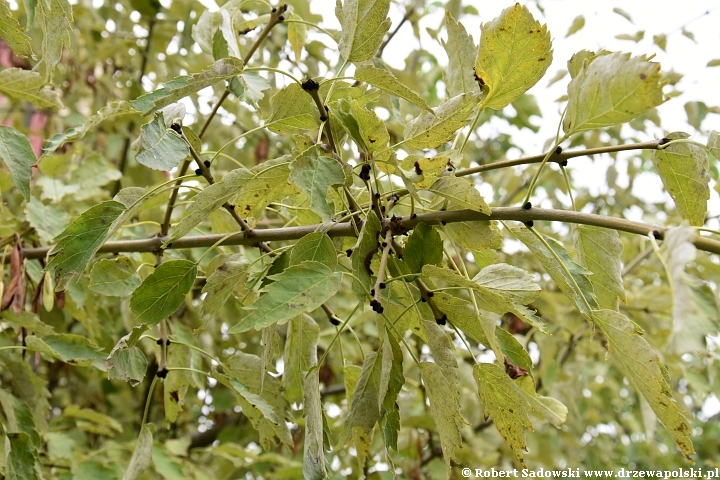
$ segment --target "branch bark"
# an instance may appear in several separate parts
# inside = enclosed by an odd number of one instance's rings
[[[493,208],[490,216],[470,210],[460,210],[442,211],[420,214],[413,218],[407,216],[395,218],[404,228],[411,229],[420,222],[432,224],[496,220],[506,220],[524,222],[534,220],[543,221],[553,221],[596,226],[645,236],[651,232],[657,232],[661,240],[667,228],[608,216],[562,210],[534,208],[526,210],[521,207],[499,207]],[[305,226],[253,230],[253,236],[247,237],[241,232],[225,240],[221,245],[246,245],[255,246],[262,242],[297,240],[308,234],[318,231],[323,231],[331,237],[355,236],[354,225],[350,222],[334,224],[317,224]],[[102,253],[139,252],[153,252],[158,250],[167,237],[158,236],[150,238],[137,240],[126,240],[106,242],[98,251]],[[214,234],[185,237],[173,242],[168,248],[181,249],[208,247],[222,239],[227,234]],[[704,237],[698,237],[693,243],[698,249],[711,253],[720,254],[720,241]],[[24,249],[25,257],[30,259],[43,258],[52,246]]]

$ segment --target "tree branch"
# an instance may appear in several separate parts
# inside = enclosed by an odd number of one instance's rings
[[[389,43],[394,37],[400,29],[409,18],[413,12],[415,8],[408,7],[405,14],[394,30],[391,32],[381,45],[376,53],[376,57],[379,58],[381,57],[386,47]]]
[[[533,220],[543,221],[554,221],[602,227],[645,236],[650,232],[657,232],[661,240],[667,228],[608,216],[562,210],[537,208],[526,210],[521,207],[499,207],[493,208],[490,216],[470,210],[458,210],[442,211],[420,214],[413,218],[409,216],[396,217],[395,221],[405,228],[411,229],[420,222],[431,224],[496,220],[510,220],[525,222]],[[297,240],[308,234],[318,231],[323,231],[331,237],[355,237],[355,229],[351,222],[324,225],[319,224],[296,227],[265,229],[255,229],[252,236],[246,236],[243,232],[228,238],[220,245],[256,245],[262,242]],[[168,238],[157,236],[148,239],[111,241],[101,246],[98,252],[155,252]],[[168,248],[175,249],[186,249],[212,246],[227,234],[214,234],[185,237],[174,241]],[[698,237],[693,243],[698,249],[711,253],[720,254],[720,241],[704,237]],[[24,250],[26,258],[33,259],[44,257],[52,247],[29,248]],[[394,220],[385,220],[386,224]]]

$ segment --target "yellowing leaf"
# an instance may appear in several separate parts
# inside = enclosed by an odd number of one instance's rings
[[[495,333],[496,325],[496,318],[484,312],[476,312],[471,302],[448,294],[444,292],[436,292],[433,298],[440,310],[447,315],[449,322],[461,330],[467,335],[474,340],[493,350],[497,358],[502,358],[502,353],[498,344]]]
[[[468,118],[475,107],[478,98],[475,94],[465,93],[445,100],[435,109],[433,113],[424,111],[416,118],[407,123],[404,130],[404,142],[407,147],[416,149],[435,148],[440,146],[450,140],[455,132],[466,125]]]
[[[271,100],[272,115],[267,119],[267,128],[276,133],[285,133],[293,129],[301,129],[305,130],[317,128],[318,122],[315,117],[317,109],[310,95],[306,92],[296,83],[294,82],[276,93]]]
[[[287,331],[283,359],[285,368],[282,379],[282,384],[285,397],[290,403],[299,403],[303,397],[303,379],[312,367],[317,364],[317,348],[320,330],[316,322],[309,315],[300,315],[290,320]],[[314,371],[311,375],[318,375]]]
[[[306,41],[307,28],[305,24],[297,22],[285,22],[288,26],[288,40],[294,53],[296,62],[301,62],[301,54]],[[300,20],[302,19],[293,12],[290,16],[291,20],[297,19]]]
[[[230,329],[230,333],[240,333],[254,328],[258,330],[273,324],[283,324],[298,315],[309,312],[317,308],[336,293],[340,286],[341,277],[340,273],[334,273],[326,266],[316,261],[307,261],[297,265],[288,267],[282,273],[269,276],[274,281],[263,289],[264,294],[249,308],[253,311]]]
[[[465,423],[459,411],[459,403],[457,394],[458,386],[449,381],[441,367],[435,363],[427,362],[421,362],[419,366],[423,382],[425,386],[430,405],[430,411],[435,421],[441,444],[447,472],[450,473],[451,465],[451,460],[455,458],[455,453],[462,445],[462,437],[460,433],[460,426]]]
[[[720,132],[714,130],[708,135],[707,149],[716,159],[720,159]]]
[[[183,303],[187,294],[193,286],[197,272],[197,267],[195,263],[188,260],[173,260],[160,264],[143,282],[133,293],[130,304],[131,309],[139,322],[154,325],[175,312]]]
[[[672,198],[681,216],[694,226],[702,226],[705,222],[705,217],[707,210],[707,202],[710,197],[709,183],[710,179],[707,156],[703,148],[690,143],[679,143],[669,145],[665,148],[654,151],[653,164],[658,172],[666,189]],[[672,140],[689,138],[688,134],[681,132],[677,132],[666,135],[668,139]]]
[[[152,460],[153,437],[148,425],[143,425],[134,451],[122,480],[137,480],[147,468],[151,465]]]
[[[565,37],[566,38],[576,33],[583,28],[585,24],[585,20],[584,16],[580,15],[576,17],[575,17]]]
[[[495,19],[482,25],[482,33],[475,66],[475,73],[489,90],[484,101],[488,107],[498,110],[506,106],[537,83],[545,73],[552,62],[551,37],[546,25],[542,25],[534,19],[526,6],[518,4],[507,8]]]
[[[220,309],[238,287],[246,282],[248,274],[248,264],[244,261],[235,257],[231,257],[220,266],[208,277],[202,292],[207,295],[203,301],[201,310],[203,318],[207,318],[220,310]]]
[[[440,177],[428,190],[448,200],[450,209],[468,209],[489,215],[491,214],[490,208],[484,200],[482,196],[471,182],[459,177]]]
[[[631,321],[627,317],[617,312],[608,310],[592,311],[592,318],[608,340],[608,348],[622,366],[624,371],[634,386],[646,399],[682,453],[690,463],[695,463],[690,456],[695,452],[690,438],[691,430],[683,414],[676,405],[664,375],[665,368],[655,352],[645,339],[634,327]]]
[[[555,398],[539,395],[535,389],[535,384],[531,376],[523,376],[513,381],[518,391],[522,396],[530,407],[539,414],[543,416],[554,426],[560,428],[563,423],[567,420],[568,410],[564,404]]]
[[[360,62],[371,59],[375,55],[391,25],[391,20],[387,17],[391,0],[336,0],[335,14],[340,23],[342,32],[337,48],[344,59],[351,62]]]
[[[355,77],[358,81],[365,82],[386,92],[404,99],[411,103],[419,106],[428,111],[433,112],[427,104],[421,97],[412,91],[398,80],[392,73],[387,70],[375,67],[371,65],[361,65],[356,68]]]
[[[244,66],[243,62],[238,58],[229,57],[217,61],[206,70],[196,74],[179,76],[168,82],[161,88],[138,98],[130,102],[133,107],[144,115],[150,114],[187,96],[197,92],[218,82],[232,78],[241,73]]]
[[[18,68],[9,68],[4,70],[0,71],[0,92],[12,98],[20,100],[26,100],[39,107],[48,108],[62,108],[63,106],[57,92],[49,88],[43,88],[45,81],[43,77],[37,72]]]
[[[291,172],[289,167],[291,158],[289,154],[275,159],[266,161],[257,165],[251,169],[252,177],[242,184],[241,188],[235,197],[231,199],[230,203],[236,206],[238,214],[244,218],[252,217],[259,218],[269,204],[283,199],[289,196],[299,194],[296,186],[288,181]]]
[[[350,402],[348,415],[344,422],[341,444],[346,443],[352,435],[355,429],[361,429],[365,435],[369,435],[380,417],[380,399],[382,363],[382,356],[372,351],[365,358],[360,376],[354,389]]]
[[[618,7],[614,7],[616,8],[613,8],[613,12],[623,17],[631,23],[633,23],[632,19],[630,15],[630,14],[623,10]]]
[[[446,10],[445,15],[445,22],[448,35],[448,42],[442,41],[443,46],[448,56],[448,65],[444,72],[443,78],[447,88],[448,96],[451,97],[468,92],[480,93],[480,88],[474,77],[473,67],[477,49],[471,36],[467,33],[463,24],[455,20],[450,12]]]
[[[581,264],[594,274],[589,279],[595,292],[600,309],[618,310],[618,298],[625,300],[625,295],[622,276],[622,255],[623,245],[616,230],[584,225],[579,225],[576,230],[577,234],[576,241],[578,256]]]
[[[367,294],[372,287],[370,286],[372,273],[370,266],[372,257],[379,247],[378,240],[378,235],[381,229],[380,221],[374,211],[371,211],[363,225],[358,240],[356,247],[352,250],[351,259],[353,273],[357,280],[353,279],[353,290],[360,299],[364,299]]]
[[[497,226],[497,221],[473,221],[471,222],[457,222],[449,223],[443,228],[448,235],[463,248],[475,252],[484,252],[501,248],[503,241],[502,235]]]
[[[631,57],[629,53],[609,53],[587,60],[568,86],[568,104],[563,126],[566,136],[580,132],[627,122],[664,102],[663,98],[660,68],[658,63],[649,61],[643,56]]]
[[[0,2],[0,36],[12,50],[15,55],[22,57],[34,57],[29,37],[24,33],[23,27],[12,17],[8,2]]]
[[[520,462],[525,466],[522,451],[526,449],[525,430],[534,430],[527,413],[525,400],[518,391],[512,380],[501,367],[495,364],[479,363],[474,366],[473,374],[478,386],[478,392],[485,405],[485,416],[492,418],[497,429],[513,451]]]

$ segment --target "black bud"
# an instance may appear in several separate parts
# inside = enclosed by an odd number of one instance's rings
[[[325,111],[329,113],[329,108],[326,104],[324,107]]]
[[[555,155],[556,154],[558,155],[562,153],[562,147],[558,146],[555,151]]]
[[[338,318],[333,316],[332,318],[331,316],[329,320],[332,325],[338,326],[342,323],[341,322]]]
[[[533,207],[532,206],[531,202],[527,202],[523,205],[523,209],[525,210],[529,210]]]
[[[560,164],[561,166],[566,167],[568,165],[568,161],[567,160],[563,160]]]
[[[159,378],[166,378],[168,371],[165,369],[164,369],[156,372],[156,376]]]
[[[444,227],[447,223],[447,222],[443,220],[442,222],[441,220],[441,223]]]
[[[311,78],[306,79],[301,85],[303,90],[308,91],[314,91],[319,89],[319,84]]]
[[[382,242],[382,244],[381,244],[383,248],[386,247],[387,247],[387,242]]]
[[[427,295],[428,297],[432,297],[434,296],[434,292],[430,291],[429,291]]]
[[[417,218],[417,214],[412,214],[411,216],[411,220]]]
[[[352,255],[353,251],[352,249],[347,249],[346,252],[347,257],[350,257]]]
[[[163,343],[162,339],[158,339],[156,342],[156,344],[162,346]]]
[[[534,223],[531,219],[530,221],[524,222],[525,226],[528,228],[532,228],[534,225]]]
[[[665,137],[660,140],[659,145],[664,145],[670,142],[670,139],[669,139]]]
[[[373,287],[370,292],[371,296],[374,296],[375,295],[375,291]]]
[[[169,243],[166,248],[172,248],[172,243]]]
[[[195,170],[195,174],[199,176],[200,175],[202,174],[201,169],[200,170],[199,168]]]
[[[385,289],[386,288],[386,284],[383,282],[382,281],[379,285],[380,290],[381,289]]]
[[[382,305],[378,305],[377,310],[376,310],[378,314],[382,314],[384,310],[384,307]]]
[[[661,239],[661,233],[657,230],[653,230],[652,234],[655,239],[657,240]]]
[[[208,160],[206,160],[203,162],[206,167],[210,167],[211,165],[210,161]]]
[[[376,199],[379,199],[381,195],[379,193],[375,193],[374,196]]]
[[[453,168],[452,167],[448,167],[447,170],[448,172],[452,172],[453,170]]]
[[[385,206],[381,206],[381,211],[384,212],[385,212],[386,208]]]
[[[177,123],[172,123],[174,124],[171,124],[170,128],[179,134],[182,134],[182,129],[181,125]]]
[[[424,303],[428,301],[427,300],[425,297],[421,297],[421,301]]]
[[[271,11],[273,13],[275,13],[277,10],[278,9],[273,7]]]
[[[325,122],[327,121],[329,117],[327,115],[323,115],[319,117],[321,122]]]
[[[436,323],[439,325],[446,325],[447,320],[447,316],[445,315],[443,315],[443,317],[439,319],[436,319]]]
[[[285,17],[284,19],[284,15],[283,17],[282,15],[278,17],[278,19],[280,22],[284,21]]]

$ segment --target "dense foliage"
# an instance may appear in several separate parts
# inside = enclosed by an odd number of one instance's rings
[[[510,5],[495,19],[485,18],[478,46],[460,21],[479,12],[449,1],[442,26],[430,32],[448,53],[442,60],[422,49],[408,51],[405,70],[391,68],[382,58],[399,27],[438,10],[438,5],[391,5],[390,0],[338,0],[339,31],[325,29],[307,0],[271,5],[264,1],[229,0],[214,12],[195,2],[55,0],[0,1],[0,155],[2,303],[0,322],[0,424],[4,438],[0,472],[8,479],[267,478],[457,478],[462,468],[634,468],[716,467],[719,426],[701,411],[720,380],[714,342],[720,319],[716,279],[720,277],[718,232],[704,228],[711,185],[717,187],[720,138],[717,132],[663,132],[656,108],[674,95],[679,73],[666,74],[650,56],[606,51],[578,51],[550,82],[567,81],[561,126],[540,155],[509,160],[505,153],[521,151],[511,131],[537,131],[538,104],[527,91],[546,75],[553,58],[552,35],[525,4]],[[621,158],[607,172],[608,197],[570,185],[574,158],[595,154]],[[640,172],[656,172],[670,196],[655,204],[636,197],[633,181]],[[697,129],[711,108],[697,101],[691,108]],[[475,132],[491,120],[507,128],[488,137]],[[646,224],[624,219],[630,206],[641,207]],[[400,25],[391,26],[388,11],[408,8]],[[568,36],[585,24],[577,18]]]

